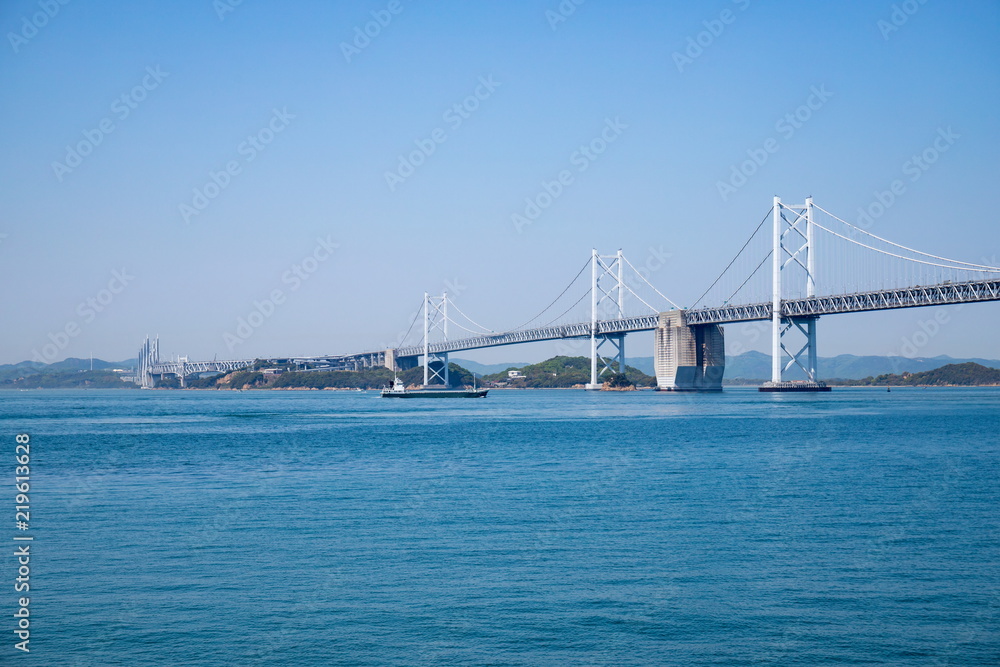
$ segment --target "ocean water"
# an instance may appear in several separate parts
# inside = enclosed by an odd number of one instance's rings
[[[8,521],[0,539],[31,534],[30,654],[14,650],[16,558],[2,558],[2,665],[1000,665],[1000,389],[841,389],[825,395],[769,395],[733,388],[719,395],[558,391],[492,391],[486,400],[382,400],[373,392],[30,391],[0,393],[7,479],[14,477],[14,434],[31,435],[31,521],[28,533],[14,529],[14,489],[6,483]]]

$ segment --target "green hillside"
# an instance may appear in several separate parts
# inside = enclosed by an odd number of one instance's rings
[[[509,379],[506,371],[484,376],[483,380],[487,382],[502,383],[509,382],[509,386],[517,388],[569,388],[577,385],[589,383],[591,363],[588,357],[577,357],[557,356],[539,363],[525,366],[518,369],[524,377]],[[637,387],[651,387],[656,385],[656,379],[633,367],[626,365],[626,375]],[[615,371],[618,365],[613,365]],[[602,381],[608,378],[604,376]]]
[[[221,376],[192,380],[187,383],[190,388],[237,389],[377,389],[387,386],[392,382],[395,373],[385,368],[372,368],[358,371],[286,372],[270,377],[258,370],[245,370],[237,371]],[[472,373],[454,363],[449,363],[449,379],[451,387],[462,387],[473,383]],[[423,366],[398,373],[398,377],[408,386],[419,385],[423,382]]]
[[[66,388],[113,388],[117,389],[126,388],[136,388],[135,384],[124,382],[118,374],[108,371],[87,371],[49,372],[32,374],[27,376],[8,379],[0,383],[0,387],[8,389],[43,389]]]
[[[916,373],[888,374],[867,377],[861,380],[846,380],[839,383],[850,386],[967,386],[1000,385],[1000,370],[984,366],[974,362],[950,364],[931,370]]]

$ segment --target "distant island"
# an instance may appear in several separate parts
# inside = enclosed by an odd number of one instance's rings
[[[39,389],[80,388],[103,389],[124,389],[137,388],[134,384],[123,382],[119,374],[104,370],[96,371],[58,371],[43,373],[36,373],[7,380],[0,383],[0,388],[13,389]]]
[[[112,363],[97,359],[71,358],[49,364],[31,361],[24,361],[17,364],[0,365],[0,389],[93,388],[97,389],[118,388],[134,388],[133,384],[123,382],[122,377],[134,366],[135,360]]]
[[[225,375],[188,380],[187,386],[194,389],[261,389],[284,390],[333,389],[379,389],[389,385],[397,375],[407,387],[423,383],[423,367],[418,367],[397,373],[385,368],[372,368],[355,371],[297,371],[292,368],[272,366],[258,362],[254,369],[237,371]],[[449,363],[449,386],[457,388],[474,383],[472,373],[454,363]],[[161,386],[180,387],[176,378],[167,378]]]
[[[914,373],[886,374],[871,376],[858,380],[837,380],[827,383],[845,386],[1000,386],[1000,370],[984,366],[973,361],[959,364],[949,364],[936,369]]]
[[[526,365],[520,368],[512,367],[500,372],[483,376],[483,380],[497,387],[522,388],[580,388],[590,382],[591,360],[587,357],[557,356],[539,363]],[[637,387],[656,387],[656,379],[631,366],[626,365],[624,374],[617,373],[617,364],[611,369],[615,372],[613,377],[603,376],[601,382],[608,381],[612,388],[624,388],[627,380]]]
[[[957,364],[948,364],[932,370],[913,373],[905,372],[898,374],[889,373],[857,379],[831,378],[824,378],[825,383],[832,386],[944,386],[1000,386],[1000,370],[984,366],[974,362],[967,362]],[[764,379],[753,379],[738,378],[731,380],[727,380],[723,383],[730,386],[756,386],[763,383]]]
[[[393,372],[384,368],[365,369],[358,371],[298,371],[288,368],[270,367],[260,364],[252,370],[237,371],[223,376],[188,380],[189,388],[290,389],[377,389],[389,384],[394,376]],[[497,388],[580,388],[590,380],[590,358],[557,356],[546,361],[481,377],[477,375],[476,383]],[[626,365],[626,374],[603,375],[602,381],[607,381],[610,389],[620,390],[632,387],[654,387],[656,379]],[[454,363],[449,363],[449,378],[451,386],[460,387],[474,384],[472,372]],[[398,373],[399,378],[408,386],[420,385],[423,380],[423,368],[419,367]],[[159,386],[168,387],[180,387],[175,378],[168,378]]]
[[[395,374],[387,368],[371,368],[358,371],[301,371],[289,366],[279,366],[258,361],[253,368],[220,375],[187,378],[187,387],[194,389],[378,389],[389,384]],[[111,362],[70,358],[50,365],[31,362],[0,366],[0,389],[55,389],[59,388],[136,389],[135,384],[121,380],[135,361]],[[478,384],[495,388],[580,388],[590,380],[590,358],[557,356],[539,363],[508,367],[501,371],[475,375]],[[915,372],[882,373],[861,378],[823,378],[827,384],[835,386],[1000,386],[1000,370],[975,362],[943,364],[937,368]],[[607,389],[620,390],[656,387],[656,378],[631,365],[626,365],[625,373],[604,374],[601,378]],[[449,364],[451,387],[461,387],[473,384],[473,372],[455,362]],[[725,386],[758,386],[765,381],[763,377],[726,377]],[[410,387],[423,382],[423,368],[417,367],[397,374]],[[166,376],[157,386],[164,389],[180,388],[179,378]]]
[[[856,380],[888,374],[916,373],[935,369],[951,364],[974,362],[986,367],[1000,368],[1000,359],[969,357],[952,358],[948,356],[920,357],[880,356],[842,354],[830,357],[818,357],[818,364],[821,378],[839,378]],[[748,351],[737,355],[726,355],[725,382],[735,384],[759,383],[760,378],[769,379],[771,372],[771,355],[756,351]],[[654,375],[654,360],[652,356],[628,358],[626,363],[650,375]],[[454,361],[481,374],[496,372],[503,369],[492,364],[487,371],[482,365],[454,357]],[[783,374],[786,380],[804,379],[805,375],[796,365]]]

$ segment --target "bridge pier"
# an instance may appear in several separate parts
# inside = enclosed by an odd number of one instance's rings
[[[830,387],[818,380],[816,335],[818,316],[783,318],[772,333],[772,379],[759,387],[760,392],[823,392],[830,391]],[[797,352],[790,350],[781,340],[794,329],[798,330],[805,338],[805,342]],[[806,375],[806,381],[782,381],[782,374],[796,364]],[[784,361],[785,355],[789,357],[787,362]]]
[[[614,335],[600,335],[591,337],[591,382],[585,385],[585,390],[599,390],[603,389],[603,383],[599,382],[600,377],[606,372],[614,372],[613,364],[617,363],[618,373],[625,373],[625,333]],[[613,355],[609,357],[600,354],[600,348],[606,343],[611,345],[614,349]]]
[[[658,391],[721,391],[725,365],[724,328],[715,324],[689,325],[685,322],[683,310],[660,313],[655,335],[654,360]]]
[[[396,372],[408,370],[415,368],[419,365],[419,356],[398,356],[399,349],[386,349],[384,355],[384,367]]]

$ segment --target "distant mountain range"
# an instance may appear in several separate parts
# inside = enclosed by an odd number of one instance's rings
[[[834,357],[820,357],[818,361],[820,378],[860,379],[885,374],[914,373],[933,370],[949,364],[973,362],[991,368],[1000,368],[1000,361],[978,358],[954,358],[944,355],[927,358],[917,358],[874,356],[839,355]],[[725,378],[769,379],[771,373],[771,356],[754,350],[727,358]],[[521,368],[529,364],[524,363],[491,364],[485,365],[455,357],[454,362],[477,373],[488,374],[512,368]],[[649,375],[655,375],[653,357],[628,357],[626,363]],[[796,367],[787,371],[784,377],[789,380],[804,379],[802,371]]]
[[[135,365],[137,359],[133,359],[117,362],[110,362],[99,359],[70,358],[49,364],[31,361],[25,361],[15,364],[0,364],[0,383],[13,381],[19,378],[42,374],[63,373],[81,371],[89,371],[92,365],[94,371],[105,371],[117,368],[129,369]]]
[[[858,379],[885,374],[915,373],[933,370],[946,365],[973,362],[989,368],[1000,368],[1000,360],[993,360],[978,358],[953,358],[945,355],[928,358],[924,357],[918,358],[875,356],[840,355],[833,357],[820,357],[817,362],[820,378]],[[768,379],[771,374],[771,356],[763,353],[752,351],[731,358],[727,357],[727,366],[725,374],[727,378],[739,378]],[[784,377],[789,380],[804,379],[804,374],[797,366],[787,372]]]
[[[861,386],[1000,386],[1000,370],[989,368],[974,362],[966,362],[958,364],[949,364],[936,369],[914,373],[880,375],[859,380],[840,380],[846,384]]]
[[[849,379],[856,380],[886,374],[916,373],[934,370],[946,365],[973,362],[989,368],[1000,368],[1000,360],[976,358],[954,358],[944,355],[926,358],[916,358],[872,356],[840,355],[819,358],[819,372],[822,379]],[[0,365],[0,383],[8,383],[21,377],[39,374],[61,373],[91,370],[91,359],[69,358],[49,365],[31,361]],[[769,355],[760,352],[752,351],[727,358],[725,377],[730,380],[739,378],[752,379],[766,379],[770,377],[771,361]],[[526,362],[485,364],[458,358],[451,358],[453,362],[480,375],[494,374],[511,368],[523,368],[530,365]],[[627,364],[649,375],[655,375],[653,357],[627,357]],[[136,363],[135,359],[112,362],[94,358],[93,366],[94,371],[103,371],[115,368],[132,368]],[[785,374],[786,379],[804,379],[803,373],[796,366]]]

